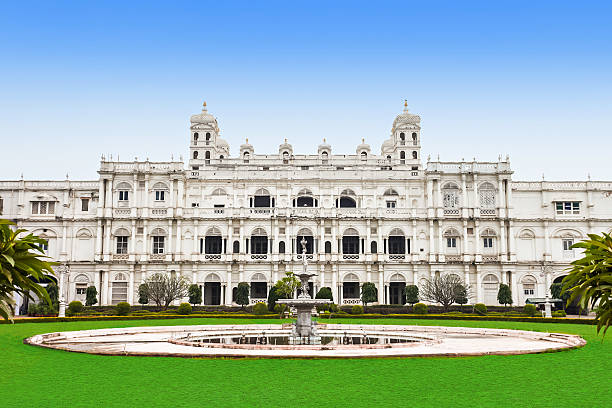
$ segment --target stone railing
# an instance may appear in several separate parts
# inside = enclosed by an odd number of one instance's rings
[[[129,255],[127,254],[113,254],[112,257],[113,261],[126,261],[129,259]]]
[[[166,254],[153,254],[149,255],[149,260],[153,262],[158,262],[163,261],[165,260]]]
[[[121,217],[122,216],[130,216],[131,214],[131,209],[127,208],[115,208],[114,211],[114,215],[117,216]]]
[[[151,214],[155,216],[163,216],[167,215],[167,209],[165,208],[161,209],[153,209],[151,210]]]
[[[344,260],[359,260],[359,254],[343,254],[342,256]]]
[[[480,210],[480,215],[483,216],[496,216],[497,211],[495,210],[497,209],[489,209],[483,208],[481,209]]]
[[[498,262],[499,260],[499,259],[498,255],[483,255],[482,258],[482,262]]]
[[[220,260],[222,256],[221,254],[206,254],[205,257],[205,259],[210,260]]]
[[[342,300],[342,304],[347,305],[360,305],[361,303],[361,299],[357,298],[350,298],[348,299],[344,299]]]
[[[390,260],[403,260],[405,259],[405,255],[403,254],[391,254],[393,255],[389,255],[388,258]]]
[[[458,209],[453,208],[447,209],[445,208],[443,211],[444,216],[459,216],[460,214],[460,210]]]
[[[445,255],[445,258],[446,262],[462,262],[462,256],[460,255]]]
[[[254,260],[266,260],[268,257],[268,255],[266,254],[251,254],[251,259]]]

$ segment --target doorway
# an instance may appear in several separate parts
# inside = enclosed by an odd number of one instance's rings
[[[204,285],[204,305],[221,305],[221,282],[206,282]]]
[[[391,304],[395,304],[404,305],[406,301],[405,290],[405,286],[406,286],[405,282],[391,282],[389,285],[389,293],[390,297],[389,302]]]

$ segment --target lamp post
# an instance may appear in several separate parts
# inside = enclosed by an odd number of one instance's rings
[[[64,286],[64,275],[70,271],[70,266],[63,264],[58,267],[58,271],[60,276],[59,289],[59,304],[58,317],[65,317],[66,304],[65,300],[64,291],[65,293]]]

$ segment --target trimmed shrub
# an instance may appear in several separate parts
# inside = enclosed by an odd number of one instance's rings
[[[478,314],[483,316],[487,314],[487,307],[485,304],[481,303],[478,303],[474,305],[474,311]]]
[[[144,305],[149,303],[149,289],[148,285],[143,283],[139,285],[138,291],[139,297],[139,301],[138,299],[139,304]]]
[[[359,314],[363,314],[363,307],[360,305],[353,305],[351,309],[351,314],[355,314],[353,315]]]
[[[331,313],[337,313],[339,310],[338,305],[334,303],[332,303],[328,305],[328,311]]]
[[[120,302],[116,305],[115,310],[115,314],[119,316],[125,316],[129,314],[131,310],[131,307],[129,303],[125,302]]]
[[[552,316],[555,317],[566,317],[566,312],[562,310],[558,310],[553,312],[552,311]]]
[[[288,306],[285,304],[281,304],[277,303],[274,307],[274,312],[280,315],[279,316],[281,319],[283,315],[287,310],[288,312]]]
[[[70,314],[74,314],[81,313],[83,310],[83,304],[79,301],[71,301],[68,306],[68,310]]]
[[[537,312],[536,306],[532,304],[526,304],[523,309],[523,312],[527,315],[531,317],[535,316]]]
[[[196,284],[192,284],[188,287],[188,291],[189,303],[194,305],[203,303],[202,302],[202,293],[200,287]]]
[[[177,311],[178,314],[184,315],[188,315],[192,313],[192,307],[190,303],[181,303],[178,308]]]
[[[267,303],[259,302],[253,306],[253,313],[257,315],[261,315],[269,313],[268,312],[268,308],[266,304]]]
[[[428,308],[426,304],[422,303],[416,303],[413,307],[413,312],[416,314],[427,314],[428,310]]]
[[[408,285],[404,288],[404,292],[406,297],[406,303],[413,305],[419,302],[419,290],[417,286],[415,285]]]
[[[95,305],[97,302],[98,304],[97,297],[98,294],[95,286],[88,286],[86,290],[86,306],[90,306]]]
[[[315,297],[317,299],[328,299],[333,301],[333,295],[330,287],[321,287],[317,293]]]
[[[270,290],[268,294],[268,310],[271,312],[276,311],[276,307],[275,309],[277,299],[280,299],[280,295],[277,291],[277,287],[275,284]]]

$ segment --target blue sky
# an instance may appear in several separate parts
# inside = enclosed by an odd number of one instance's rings
[[[3,154],[0,163],[0,179],[59,179],[95,179],[101,153],[126,159],[166,160],[188,152],[188,116],[198,112],[205,99],[234,155],[247,136],[258,153],[276,152],[284,137],[293,144],[295,153],[312,153],[325,136],[336,153],[352,153],[363,137],[378,152],[406,98],[411,111],[421,115],[423,154],[447,160],[497,160],[498,154],[510,155],[517,180],[558,179],[612,179],[612,23],[612,7],[608,2],[408,2],[165,2],[40,2],[20,1],[0,4],[0,138]]]

